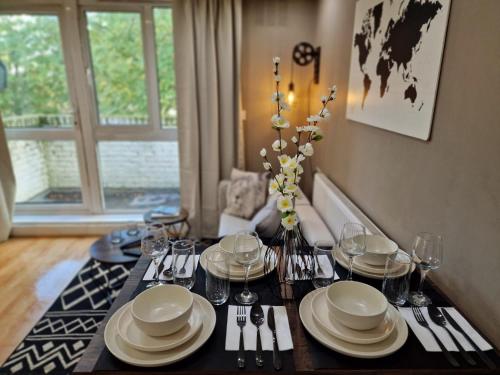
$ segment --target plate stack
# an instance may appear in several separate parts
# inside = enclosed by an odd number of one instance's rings
[[[384,295],[374,288],[366,284],[350,281],[340,281],[327,288],[318,289],[305,296],[301,302],[299,309],[300,318],[306,329],[314,338],[327,347],[333,350],[346,355],[359,358],[380,358],[391,354],[400,348],[406,341],[408,334],[406,322],[397,309],[388,303]]]
[[[138,366],[151,367],[166,365],[176,362],[190,355],[203,345],[210,336],[215,326],[216,318],[215,311],[212,306],[207,300],[183,287],[175,285],[161,285],[145,291],[116,311],[106,325],[104,335],[106,346],[115,357],[127,363]]]
[[[223,238],[219,243],[209,247],[200,255],[200,264],[205,271],[207,267],[207,258],[210,253],[211,252],[218,249],[223,251],[228,258],[229,262],[230,281],[235,282],[244,282],[245,278],[245,271],[243,267],[234,260],[234,251],[236,235],[231,235]],[[250,268],[248,280],[251,281],[259,279],[265,276],[264,268],[265,262],[265,257],[268,247],[264,246],[259,238],[259,242],[261,246],[260,260]],[[275,262],[268,262],[268,271],[272,271],[275,267]]]
[[[353,273],[369,278],[376,279],[384,279],[385,266],[387,257],[398,251],[398,245],[393,241],[385,237],[378,235],[366,235],[366,252],[364,255],[355,257],[352,266]],[[336,261],[345,268],[349,268],[349,259],[339,246],[334,250]],[[408,266],[400,266],[400,268],[391,270],[391,277],[400,277],[408,272]],[[412,272],[415,267],[412,263]]]

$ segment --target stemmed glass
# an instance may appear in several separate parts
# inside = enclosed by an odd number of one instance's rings
[[[154,281],[147,284],[147,288],[163,284],[159,279],[159,267],[160,263],[169,249],[169,242],[162,225],[160,224],[154,224],[147,226],[143,233],[141,240],[141,250],[144,255],[151,258],[155,267],[155,272]]]
[[[258,297],[257,293],[249,291],[248,284],[248,277],[251,266],[257,262],[260,258],[261,246],[257,233],[250,231],[242,231],[237,233],[235,241],[234,255],[236,262],[244,267],[245,271],[245,279],[244,290],[239,294],[235,294],[235,300],[239,303],[245,305],[250,305],[258,301]]]
[[[420,270],[421,277],[417,292],[411,292],[409,296],[408,301],[412,304],[419,307],[426,306],[432,303],[430,298],[423,293],[423,286],[427,273],[431,270],[438,269],[441,265],[443,258],[443,240],[441,236],[436,234],[423,232],[416,235],[412,248],[412,255],[413,261]]]
[[[362,224],[354,223],[345,223],[342,230],[340,241],[340,245],[343,252],[348,256],[349,260],[349,267],[347,280],[352,280],[352,270],[353,260],[355,256],[363,255],[366,251],[366,228]]]

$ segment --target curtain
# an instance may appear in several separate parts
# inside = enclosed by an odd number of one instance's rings
[[[2,121],[1,114],[0,117],[0,242],[5,241],[9,236],[12,224],[12,218],[15,200],[15,179],[13,171]]]
[[[178,119],[178,129],[181,193],[182,206],[188,210],[193,234],[206,237],[216,237],[218,221],[217,193],[218,184],[221,179],[229,178],[231,169],[236,166],[243,167],[243,137],[240,113],[241,102],[240,95],[241,18],[241,0],[176,0],[173,6],[175,61]]]

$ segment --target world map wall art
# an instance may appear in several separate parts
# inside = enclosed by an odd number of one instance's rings
[[[424,140],[429,139],[431,127],[450,6],[450,0],[359,0],[356,5],[349,82],[347,118],[370,125]]]

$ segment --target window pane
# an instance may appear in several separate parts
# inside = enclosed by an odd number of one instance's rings
[[[70,103],[66,79],[66,74],[62,51],[58,18],[54,15],[0,15],[0,60],[5,66],[8,73],[6,90],[0,93],[0,108],[6,128],[48,128],[73,127],[72,109]]]
[[[138,13],[100,12],[87,12],[87,22],[91,51],[93,70],[97,101],[99,124],[104,125],[143,125],[148,123],[148,112],[145,79],[141,25],[141,17]]]
[[[16,179],[16,203],[43,204],[69,204],[82,203],[81,186],[75,143],[71,141],[50,141],[14,140],[8,141],[8,145]]]
[[[123,209],[144,211],[146,209],[162,205],[179,207],[179,176],[178,147],[177,142],[136,142],[114,141],[103,141],[98,143],[101,180],[106,209]]]
[[[174,64],[173,28],[172,21],[172,13],[170,8],[154,8],[155,37],[157,58],[157,69],[158,73],[161,119],[161,125],[163,128],[176,126],[176,120],[177,116],[176,105],[175,77]]]

